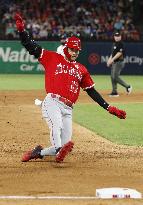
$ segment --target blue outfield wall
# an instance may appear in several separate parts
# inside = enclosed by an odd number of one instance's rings
[[[111,53],[112,42],[96,42],[94,43],[88,43],[84,44],[84,51],[82,52],[86,52],[86,64],[91,74],[110,74],[110,68],[106,66],[106,63]],[[124,41],[125,53],[126,51],[125,62],[125,67],[122,72],[122,74],[135,75],[142,75],[143,73],[143,43],[141,42],[133,43],[127,42],[125,43]],[[79,60],[82,61],[82,59]],[[85,59],[85,56],[83,56],[84,57]]]
[[[21,46],[20,41],[0,41],[0,73],[18,73],[20,74],[25,73],[23,74],[29,73],[36,74],[43,73],[43,68],[34,57],[29,55],[27,51]],[[111,48],[112,44],[111,42],[91,42],[87,43],[83,43],[82,46],[82,50],[79,56],[78,61],[85,65],[91,74],[110,74],[110,68],[107,67],[106,64],[111,52]],[[141,42],[134,43],[124,42],[126,54],[125,60],[126,64],[124,70],[123,68],[122,74],[135,75],[142,75],[143,73],[143,51],[142,53],[143,43]],[[60,42],[56,42],[40,41],[42,42],[38,42],[43,48],[56,51],[56,49],[60,44]]]

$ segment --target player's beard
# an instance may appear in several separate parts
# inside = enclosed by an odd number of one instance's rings
[[[71,56],[71,61],[75,61],[77,59],[78,55],[75,55]]]

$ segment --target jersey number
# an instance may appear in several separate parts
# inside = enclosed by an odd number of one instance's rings
[[[79,85],[78,84],[76,81],[72,81],[70,88],[70,91],[74,93],[77,93]]]

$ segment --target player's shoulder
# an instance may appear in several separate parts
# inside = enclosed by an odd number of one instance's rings
[[[45,50],[47,49],[42,49],[41,55],[39,59],[39,60],[52,58],[57,56],[58,55],[55,51]]]
[[[82,64],[78,62],[75,62],[75,66],[80,70],[84,72],[87,71],[87,68]]]
[[[54,51],[43,49],[43,54],[47,56],[47,55],[50,56],[58,56],[58,53],[55,51]]]

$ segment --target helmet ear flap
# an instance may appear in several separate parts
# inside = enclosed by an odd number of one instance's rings
[[[66,47],[63,49],[65,56],[68,57],[66,58],[70,60],[71,58],[71,56],[68,51],[68,47]]]

